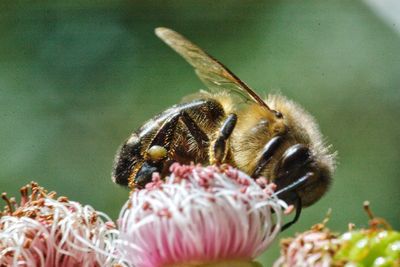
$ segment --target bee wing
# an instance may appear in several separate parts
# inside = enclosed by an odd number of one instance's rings
[[[234,93],[246,102],[251,102],[256,103],[270,110],[264,101],[251,89],[233,73],[221,63],[209,55],[197,46],[178,33],[170,29],[160,27],[155,30],[156,35],[185,59],[188,63],[194,67],[196,73],[202,81],[211,91],[218,92],[225,90],[230,93]]]

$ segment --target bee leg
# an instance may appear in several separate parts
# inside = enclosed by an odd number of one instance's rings
[[[165,166],[165,158],[174,159],[174,152],[172,148],[173,144],[174,134],[180,122],[185,126],[198,144],[200,146],[209,141],[208,136],[200,129],[187,112],[183,111],[174,115],[161,126],[151,142],[146,152],[146,160],[137,173],[135,179],[135,184],[141,188],[143,187],[152,180],[152,173],[157,172],[162,173]]]
[[[176,113],[163,123],[163,124],[158,130],[150,144],[148,148],[149,149],[154,146],[159,146],[163,147],[168,150],[170,149],[172,138],[173,140],[175,130],[177,126],[177,124],[181,116],[181,113]]]
[[[268,164],[275,152],[279,147],[282,142],[283,137],[279,136],[275,136],[267,142],[267,143],[264,147],[260,157],[252,174],[251,177],[256,178],[258,178],[265,167]]]
[[[133,179],[130,183],[131,185],[133,182],[133,187],[143,188],[146,184],[152,181],[152,174],[155,172],[163,173],[165,159],[171,154],[171,146],[174,135],[175,130],[181,115],[180,113],[176,113],[163,123],[153,138],[144,155],[145,161],[135,175]]]
[[[296,212],[294,217],[291,221],[286,223],[282,226],[281,231],[282,232],[284,231],[297,222],[301,214],[302,208],[302,203],[301,199],[296,192],[294,195],[296,199],[296,203],[295,208]]]
[[[208,142],[209,140],[208,136],[199,128],[194,120],[190,116],[187,112],[183,111],[178,113],[172,117],[162,125],[158,131],[150,144],[149,148],[156,145],[164,147],[169,151],[174,137],[174,133],[179,123],[184,124],[199,146],[204,142]]]
[[[200,129],[196,123],[190,116],[187,112],[182,112],[181,115],[181,119],[183,123],[187,128],[190,133],[197,143],[199,147],[203,147],[203,143],[205,143],[209,142],[209,139],[202,129]]]
[[[134,180],[134,187],[141,189],[145,187],[146,184],[152,181],[153,173],[155,172],[159,172],[162,168],[162,164],[154,162],[151,162],[145,161],[137,173]]]
[[[210,163],[213,164],[218,164],[222,163],[226,156],[227,152],[227,148],[226,144],[229,138],[232,133],[237,121],[237,115],[232,113],[226,119],[223,124],[217,137],[215,142],[210,146],[211,151],[210,152]]]

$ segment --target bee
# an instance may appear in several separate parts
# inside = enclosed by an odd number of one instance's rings
[[[292,222],[287,224],[286,228],[299,219],[301,208],[312,205],[326,193],[330,185],[335,163],[335,156],[324,142],[318,126],[312,116],[296,103],[281,95],[270,95],[264,100],[244,82],[218,61],[181,35],[170,29],[158,27],[155,31],[157,36],[179,54],[194,68],[195,72],[208,89],[208,91],[202,91],[183,103],[175,105],[151,119],[130,136],[120,148],[115,159],[112,180],[118,184],[142,189],[152,178],[152,173],[157,172],[167,176],[169,167],[174,162],[187,163],[218,164],[227,163],[238,168],[255,178],[261,176],[266,177],[276,184],[279,197],[296,208],[296,215]]]

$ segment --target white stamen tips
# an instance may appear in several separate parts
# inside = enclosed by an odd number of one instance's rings
[[[274,185],[268,184],[266,180],[261,180],[256,183],[251,177],[227,165],[203,167],[194,165],[186,166],[175,163],[170,167],[171,175],[162,181],[158,175],[153,176],[153,182],[147,185],[145,189],[133,191],[129,200],[122,210],[118,221],[120,232],[119,250],[123,261],[137,267],[156,267],[176,265],[196,262],[201,263],[219,262],[226,260],[239,260],[250,261],[262,253],[271,243],[279,232],[281,227],[283,211],[288,206],[273,195]]]
[[[227,165],[202,167],[198,165],[182,165],[175,163],[170,168],[171,175],[163,179],[159,174],[154,173],[151,181],[144,189],[132,191],[129,199],[122,209],[116,226],[109,217],[89,206],[84,206],[65,197],[56,197],[55,192],[48,192],[34,183],[21,189],[21,201],[19,205],[12,199],[3,194],[3,198],[7,205],[0,214],[0,266],[41,266],[45,267],[94,266],[166,267],[211,264],[206,266],[258,266],[253,260],[269,247],[281,229],[283,215],[288,206],[274,195],[275,185],[262,178],[255,181],[247,175]]]
[[[30,186],[32,193],[28,195],[28,187],[22,187],[21,192],[21,203],[12,210],[7,207],[0,219],[0,266],[41,266],[48,267],[53,266],[57,267],[78,266],[109,266],[118,262],[115,258],[115,240],[119,237],[114,222],[104,214],[95,210],[89,206],[83,206],[77,202],[71,201],[64,197],[55,199],[55,192],[48,193],[33,182]]]

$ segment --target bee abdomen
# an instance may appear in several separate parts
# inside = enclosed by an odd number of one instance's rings
[[[141,169],[148,165],[155,168],[146,168],[149,170],[153,169],[159,172],[164,172],[172,161],[203,163],[208,161],[209,157],[208,153],[209,139],[220,126],[221,122],[225,116],[225,112],[221,103],[214,99],[199,99],[191,102],[176,105],[159,114],[145,124],[125,142],[117,153],[114,164],[114,168],[112,178],[115,183],[126,186],[142,177],[137,177],[144,173]],[[164,145],[157,143],[166,143],[165,149],[167,150],[168,157],[159,162],[147,162],[146,155],[148,150],[154,142],[162,146]],[[176,118],[176,122],[167,124],[171,118]]]
[[[112,174],[112,180],[116,183],[125,186],[129,185],[129,178],[131,175],[134,166],[139,163],[142,159],[141,153],[142,149],[142,145],[138,136],[136,133],[133,133],[129,139],[121,146],[115,158],[114,162],[114,166]]]

